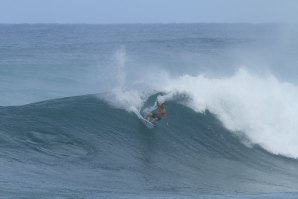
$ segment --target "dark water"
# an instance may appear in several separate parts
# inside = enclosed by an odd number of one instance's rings
[[[286,24],[193,24],[109,25],[27,25],[2,25],[0,30],[0,198],[186,198],[208,198],[212,199],[227,198],[298,198],[298,139],[296,119],[298,115],[297,58],[298,47],[297,26]],[[147,129],[131,110],[148,111],[156,99],[166,101],[169,126],[162,119],[154,129]]]
[[[157,128],[151,130],[146,128],[137,118],[134,114],[110,106],[95,96],[89,96],[72,97],[15,107],[1,107],[1,130],[1,194],[14,197],[23,195],[27,197],[79,197],[86,198],[110,196],[111,198],[120,196],[133,197],[185,197],[220,194],[225,195],[241,193],[240,198],[244,198],[245,194],[253,194],[283,192],[296,192],[298,185],[297,175],[298,167],[297,161],[279,156],[275,156],[258,147],[248,148],[241,142],[241,138],[235,136],[224,128],[218,120],[210,113],[201,114],[174,102],[168,104],[170,127],[159,123]]]

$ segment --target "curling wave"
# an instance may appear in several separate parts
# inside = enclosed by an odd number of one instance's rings
[[[1,107],[0,132],[0,138],[1,148],[0,153],[1,161],[12,167],[3,167],[2,180],[8,182],[3,188],[8,191],[20,193],[25,192],[33,186],[37,189],[50,194],[51,190],[63,190],[91,192],[160,193],[219,193],[226,194],[230,193],[291,192],[297,191],[298,183],[297,178],[298,164],[296,160],[274,155],[259,147],[245,145],[246,136],[237,136],[225,128],[215,115],[208,111],[198,113],[174,100],[167,102],[169,127],[160,122],[157,128],[151,130],[146,128],[133,113],[119,108],[114,108],[94,95],[87,95],[46,101],[17,107]],[[151,104],[158,95],[152,95],[146,103]],[[20,186],[16,188],[14,183],[18,182]],[[16,175],[15,170],[20,170]],[[41,183],[46,180],[47,184]]]

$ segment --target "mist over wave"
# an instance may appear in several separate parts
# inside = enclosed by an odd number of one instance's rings
[[[246,68],[241,68],[233,74],[227,77],[209,77],[203,74],[193,75],[172,75],[168,72],[162,69],[158,73],[154,72],[146,72],[146,74],[135,77],[133,81],[127,82],[125,70],[125,60],[126,52],[124,47],[117,51],[118,69],[117,73],[118,85],[112,91],[112,95],[105,99],[115,106],[131,111],[136,109],[140,111],[148,97],[157,92],[163,92],[167,94],[156,98],[160,101],[166,101],[179,98],[179,95],[186,95],[188,99],[180,102],[196,111],[201,112],[208,110],[217,115],[221,122],[229,129],[237,134],[243,134],[250,140],[251,144],[257,144],[261,146],[272,153],[286,156],[294,158],[298,158],[298,148],[296,144],[298,141],[298,124],[295,119],[298,115],[298,87],[291,83],[279,80],[273,75],[267,72],[260,73],[249,72]]]

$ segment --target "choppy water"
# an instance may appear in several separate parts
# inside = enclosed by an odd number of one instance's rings
[[[298,89],[296,85],[296,71],[298,46],[297,27],[292,25],[265,24],[261,25],[241,24],[159,24],[153,25],[0,25],[0,130],[0,198],[213,198],[297,198],[298,184],[298,149],[297,144]],[[156,99],[167,102],[169,128],[163,120],[152,130],[146,128],[131,110],[149,111]]]

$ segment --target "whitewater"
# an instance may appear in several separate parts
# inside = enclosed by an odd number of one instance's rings
[[[297,198],[298,146],[298,124],[296,120],[298,114],[297,57],[298,47],[297,26],[286,24],[206,24],[96,25],[5,25],[0,26],[0,110],[1,114],[0,121],[0,198],[189,198]],[[162,119],[154,129],[147,129],[137,117],[136,112],[144,114],[153,110],[156,99],[167,105],[169,127]]]

